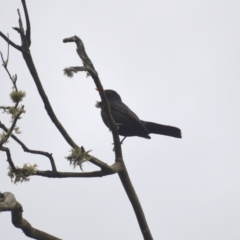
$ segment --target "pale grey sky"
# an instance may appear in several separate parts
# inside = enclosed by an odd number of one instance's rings
[[[87,78],[83,72],[70,79],[62,75],[64,67],[81,65],[73,44],[62,44],[63,38],[77,35],[83,40],[88,54],[98,72],[104,88],[117,90],[125,103],[142,119],[175,126],[182,128],[183,140],[153,134],[151,140],[134,137],[126,140],[123,145],[123,156],[131,178],[143,208],[154,239],[175,240],[240,240],[240,147],[240,114],[239,110],[240,74],[240,1],[234,1],[72,1],[60,1],[27,1],[32,29],[32,42],[31,51],[43,85],[59,119],[76,142],[91,150],[93,155],[110,164],[114,162],[111,134],[102,122],[99,111],[94,106],[99,97],[91,78]],[[134,240],[142,238],[133,210],[117,175],[93,179],[46,179],[39,177],[32,177],[29,183],[14,185],[7,176],[7,166],[5,153],[0,152],[0,192],[11,191],[24,208],[23,216],[35,227],[63,239]],[[18,73],[18,88],[27,92],[27,96],[23,103],[27,112],[19,122],[22,132],[20,137],[29,148],[46,151],[53,153],[59,171],[73,171],[65,158],[70,148],[56,129],[46,113],[35,86],[20,53],[11,47],[9,68],[12,74]],[[23,17],[21,1],[4,0],[0,1],[0,30],[16,43],[20,44],[19,35],[11,28],[18,26],[18,18],[16,9],[20,8]],[[25,163],[37,164],[41,170],[51,169],[47,159],[23,153],[18,145],[11,141],[8,145],[12,150],[12,156],[16,164],[21,167]],[[28,239],[20,230],[13,227],[10,214],[5,212],[0,215],[0,239]],[[6,73],[1,66],[0,106],[10,104],[9,94],[11,90],[11,85]],[[6,55],[7,44],[0,38],[0,50]],[[0,120],[10,127],[9,120],[0,112]],[[84,170],[89,171],[97,168],[85,163]]]

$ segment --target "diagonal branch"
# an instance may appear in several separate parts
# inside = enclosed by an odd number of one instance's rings
[[[1,58],[3,63],[2,65],[6,71],[9,77],[12,82],[14,88],[18,93],[18,89],[16,83],[17,79],[17,75],[16,74],[13,76],[12,77],[9,71],[7,66],[9,59],[9,43],[8,45],[8,51],[7,60],[4,60],[4,58],[2,52],[0,52]],[[15,107],[17,107],[16,105]]]
[[[87,67],[89,73],[93,79],[96,86],[100,94],[101,100],[102,98],[103,108],[105,113],[108,121],[110,125],[110,128],[112,131],[114,143],[115,154],[116,160],[122,160],[122,153],[120,141],[117,129],[117,126],[114,120],[111,115],[110,110],[109,104],[102,85],[97,73],[92,63],[85,50],[84,44],[80,38],[76,36],[71,37],[63,39],[63,42],[66,43],[71,42],[75,42],[77,46],[77,50],[76,50],[79,56],[83,62],[84,67]],[[80,70],[83,67],[79,67]]]
[[[18,119],[19,119],[20,115],[24,112],[23,108],[25,107],[23,105],[22,107],[15,117],[12,124],[10,128],[6,133],[6,134],[2,140],[0,142],[0,149],[2,145],[6,142],[7,142],[8,139],[12,133],[12,131],[13,131]]]
[[[42,155],[48,157],[50,161],[52,168],[52,169],[54,172],[57,171],[54,159],[53,158],[51,153],[50,155],[50,153],[37,150],[32,150],[27,147],[22,141],[13,134],[11,134],[11,137],[22,147],[24,151],[29,153]],[[9,131],[5,125],[0,122],[0,128],[1,128],[6,132],[8,132]]]
[[[0,31],[0,36],[8,43],[13,47],[19,51],[22,51],[22,47],[21,47],[13,42],[5,35]]]
[[[64,138],[72,148],[79,148],[79,147],[73,140],[62,125],[58,119],[55,114],[48,98],[42,85],[41,81],[39,77],[32,58],[27,39],[25,35],[23,34],[23,30],[21,18],[20,13],[19,14],[19,28],[15,28],[19,33],[21,37],[22,42],[22,46],[23,52],[22,50],[23,57],[30,72],[32,76],[39,93],[40,97],[41,97],[44,104],[46,110],[50,118],[56,127],[62,135]],[[102,169],[106,169],[106,170],[110,168],[108,165],[96,158],[92,157],[91,156],[91,160],[89,160],[89,161]]]
[[[15,166],[13,162],[11,157],[11,153],[9,149],[5,147],[1,146],[3,147],[0,147],[0,150],[6,152],[7,158],[7,160],[13,172],[14,171],[16,173],[18,173],[18,170]]]
[[[143,236],[145,240],[151,240],[153,239],[145,217],[144,213],[137,195],[132,184],[123,160],[122,155],[121,146],[119,138],[116,124],[114,120],[111,115],[109,104],[97,73],[94,67],[85,50],[84,45],[81,39],[76,36],[72,36],[74,37],[66,38],[62,41],[65,43],[70,42],[75,42],[77,46],[77,52],[80,58],[82,59],[84,67],[86,67],[89,69],[88,72],[93,79],[100,94],[104,108],[105,114],[110,125],[110,128],[112,131],[114,143],[116,162],[121,162],[124,169],[123,171],[118,172],[121,181],[130,201],[132,205],[140,227]],[[79,67],[80,70],[83,67]]]

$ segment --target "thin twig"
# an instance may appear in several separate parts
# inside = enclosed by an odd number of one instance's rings
[[[8,43],[13,47],[19,51],[23,52],[22,51],[22,47],[21,47],[18,45],[14,43],[6,36],[0,31],[0,36]]]
[[[11,153],[9,149],[10,148],[5,147],[1,146],[3,147],[0,147],[0,150],[6,152],[7,158],[7,160],[13,172],[18,172],[18,171],[13,162],[11,157]]]
[[[12,133],[12,131],[13,131],[18,119],[19,119],[20,115],[25,111],[23,111],[24,107],[23,105],[22,107],[15,117],[10,128],[7,132],[3,139],[0,141],[0,149],[4,143],[7,142],[8,139]]]
[[[0,51],[1,58],[3,63],[2,65],[6,71],[9,77],[12,82],[14,88],[18,93],[18,89],[16,83],[17,79],[17,75],[16,74],[13,76],[12,77],[8,69],[7,64],[8,66],[9,56],[9,43],[8,46],[7,60],[4,60],[4,58],[2,52]],[[16,105],[15,107],[17,107]]]
[[[9,42],[8,44],[7,56],[7,60],[6,61],[8,65],[9,59],[9,51],[10,53]],[[8,40],[9,38],[9,33],[8,35]]]
[[[22,147],[24,151],[29,153],[41,155],[46,156],[48,158],[49,158],[51,165],[53,171],[55,172],[57,171],[54,159],[52,155],[51,153],[50,155],[50,153],[37,150],[32,150],[27,147],[22,141],[13,134],[10,136]],[[0,121],[0,128],[1,128],[6,132],[8,131],[7,127],[2,123]]]

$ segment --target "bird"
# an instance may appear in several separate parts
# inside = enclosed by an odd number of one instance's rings
[[[152,139],[148,134],[158,134],[178,138],[182,138],[181,130],[179,128],[171,126],[159,124],[157,123],[140,120],[138,116],[126,105],[122,101],[121,97],[116,91],[109,89],[104,90],[106,96],[108,100],[110,107],[110,111],[113,118],[118,128],[118,134],[124,137],[121,144],[126,137],[136,136],[148,139]],[[103,121],[107,127],[111,130],[104,112],[102,102],[97,102],[96,107],[101,109],[101,116]]]

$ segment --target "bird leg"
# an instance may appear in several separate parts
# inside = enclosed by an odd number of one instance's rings
[[[122,144],[124,140],[125,140],[127,136],[125,136],[120,142],[120,144]],[[115,151],[115,147],[114,146],[113,151]],[[113,142],[112,144],[114,144]]]
[[[120,142],[120,144],[122,144],[124,140],[125,140],[127,136],[125,136]]]

